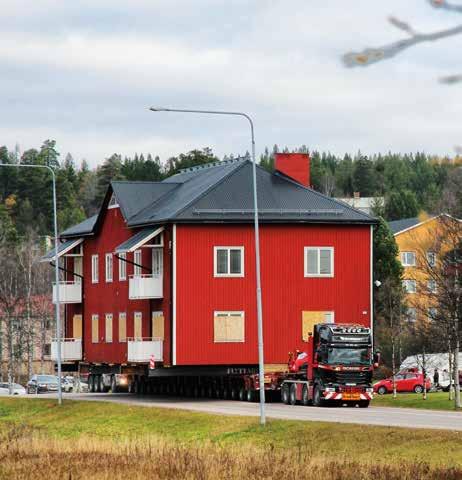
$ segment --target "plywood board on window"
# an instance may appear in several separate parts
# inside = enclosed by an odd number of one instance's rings
[[[217,342],[224,342],[228,340],[226,340],[227,332],[227,317],[218,315],[214,317],[214,341]]]
[[[126,335],[127,337],[126,330],[126,314],[124,313],[120,313],[119,316],[119,342],[126,342]]]
[[[78,339],[82,339],[82,315],[74,315],[73,318],[73,338]]]
[[[227,319],[227,340],[231,342],[244,342],[245,337],[244,326],[244,316],[230,315]]]
[[[112,343],[113,339],[113,315],[111,314],[106,314],[105,319],[105,339],[107,343]]]
[[[98,315],[93,315],[92,318],[92,343],[98,343],[99,339],[99,319]]]
[[[139,340],[142,339],[142,313],[140,312],[135,312],[134,317],[134,338]]]
[[[165,320],[163,315],[162,312],[153,312],[152,315],[152,337],[158,339],[164,340],[164,330]]]
[[[325,312],[321,311],[302,311],[302,340],[306,342],[308,341],[310,334],[313,334],[314,325],[325,322]]]

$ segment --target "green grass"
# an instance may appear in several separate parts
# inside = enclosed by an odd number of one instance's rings
[[[60,408],[55,401],[45,399],[0,399],[0,435],[13,427],[32,429],[46,438],[70,441],[83,438],[113,441],[124,441],[131,439],[147,439],[165,441],[176,445],[197,446],[209,444],[242,448],[252,448],[269,447],[282,450],[296,450],[302,448],[321,456],[351,458],[359,462],[372,462],[391,464],[400,461],[424,462],[433,465],[453,466],[462,467],[462,432],[353,425],[317,422],[302,422],[278,420],[270,420],[265,428],[259,426],[256,418],[235,416],[213,415],[177,410],[164,409],[99,402],[82,402],[66,400]]]
[[[444,392],[428,392],[426,401],[424,400],[422,394],[408,393],[398,393],[397,398],[393,398],[393,394],[380,395],[376,395],[371,405],[378,406],[411,408],[417,408],[437,410],[455,411],[454,406],[454,401],[448,400],[448,393]]]

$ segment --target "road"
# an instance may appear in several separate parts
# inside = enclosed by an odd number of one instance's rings
[[[384,407],[376,407],[372,406],[367,409],[351,408],[322,408],[299,406],[291,406],[278,403],[270,403],[266,405],[268,417],[277,419],[350,423],[369,425],[438,429],[462,431],[462,413],[430,410]],[[176,397],[150,396],[136,396],[129,394],[76,394],[65,394],[64,399],[91,401],[101,401],[152,407],[173,408],[217,414],[253,416],[259,416],[259,403],[205,399],[187,399]],[[57,396],[48,394],[39,397],[55,398]]]

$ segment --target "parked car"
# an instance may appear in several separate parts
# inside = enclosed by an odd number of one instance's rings
[[[416,372],[400,372],[395,376],[396,388],[396,392],[409,392],[422,393],[424,389],[424,377],[422,373]],[[391,377],[376,382],[373,386],[375,392],[381,395],[393,392],[393,378]],[[425,381],[426,390],[430,390],[432,385],[431,380],[427,377]]]
[[[74,378],[72,377],[64,377],[62,380],[62,389],[65,393],[69,393],[73,392],[74,388]]]
[[[26,390],[22,385],[15,383],[12,385],[13,389],[13,395],[22,395],[26,394]],[[3,382],[1,383],[0,384],[0,395],[9,395],[10,393],[9,383],[7,382]]]
[[[27,384],[27,393],[31,394],[52,392],[56,392],[58,389],[58,377],[53,375],[40,375],[35,374],[31,378]]]

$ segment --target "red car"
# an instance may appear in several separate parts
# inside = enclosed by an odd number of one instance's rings
[[[422,373],[416,372],[400,372],[395,376],[396,388],[397,392],[409,392],[422,393],[424,389],[424,377]],[[373,386],[374,392],[375,392],[381,395],[393,392],[393,379],[390,377],[376,382]],[[428,391],[431,387],[431,381],[427,376],[426,381],[426,388]]]

